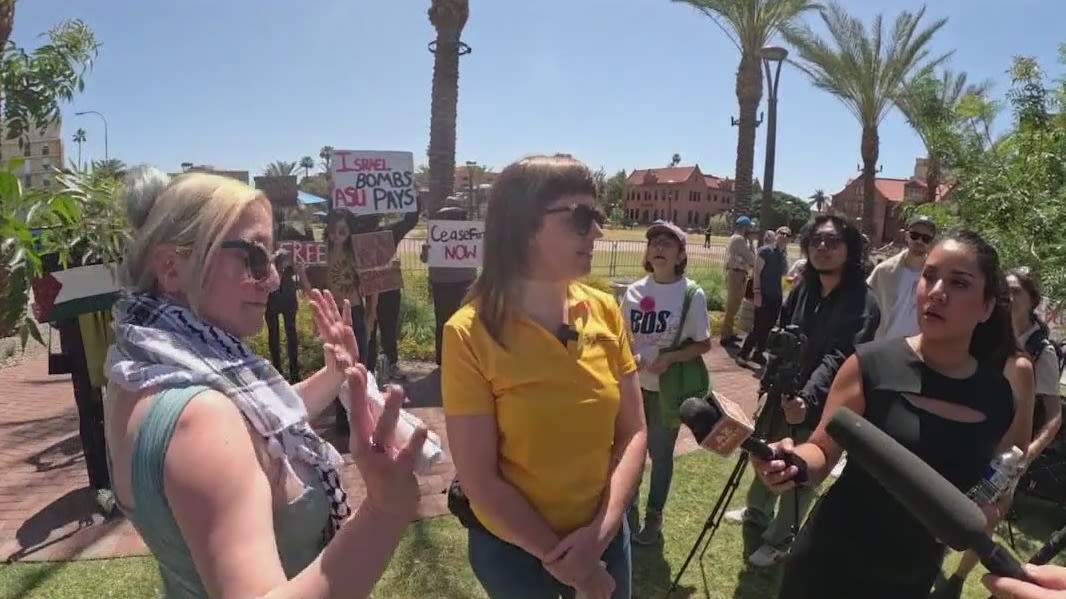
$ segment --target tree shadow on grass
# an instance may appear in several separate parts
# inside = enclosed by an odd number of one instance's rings
[[[674,574],[663,553],[663,544],[643,547],[638,545],[632,545],[632,566],[633,596],[640,599],[661,599],[666,597],[670,589]],[[685,599],[691,596],[695,589],[682,584],[668,596],[672,599]]]

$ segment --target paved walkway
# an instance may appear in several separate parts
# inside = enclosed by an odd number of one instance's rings
[[[69,376],[48,376],[46,355],[37,356],[23,363],[0,370],[0,471],[6,475],[0,480],[0,561],[43,561],[100,558],[148,554],[140,538],[124,517],[105,519],[96,506],[93,492],[89,489],[78,434],[78,418]],[[741,404],[750,412],[754,409],[757,381],[749,371],[739,369],[719,346],[705,357],[716,389]],[[439,379],[435,372],[406,385],[411,402],[411,411],[421,417],[448,445],[439,396]],[[455,471],[447,459],[419,481],[423,496],[418,514],[424,519],[447,513],[444,492]],[[354,505],[361,501],[365,491],[355,466],[348,462],[341,472]],[[681,455],[697,448],[684,426],[674,452]],[[346,453],[345,440],[336,444]],[[328,419],[319,423],[326,431]]]

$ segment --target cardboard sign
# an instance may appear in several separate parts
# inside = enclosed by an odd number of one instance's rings
[[[476,268],[482,265],[482,248],[485,224],[481,221],[427,221],[427,238],[429,249],[427,262],[430,267],[456,268]]]
[[[303,241],[282,241],[278,243],[278,248],[288,253],[295,264],[316,265],[321,265],[326,264],[326,243]]]
[[[356,269],[360,271],[368,269],[380,268],[387,265],[394,259],[396,251],[393,233],[389,231],[379,231],[371,233],[356,234],[351,237],[355,255]]]
[[[399,261],[394,261],[383,267],[359,271],[360,283],[360,290],[364,297],[375,295],[384,292],[403,288],[403,280]]]
[[[331,159],[331,186],[332,208],[344,208],[357,215],[401,213],[417,211],[417,198],[414,183],[414,161],[412,152],[334,150]]]
[[[297,177],[294,175],[286,176],[256,176],[254,179],[256,189],[262,190],[272,204],[276,206],[296,206],[298,193]]]

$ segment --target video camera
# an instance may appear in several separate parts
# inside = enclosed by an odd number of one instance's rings
[[[794,396],[801,385],[799,380],[803,347],[807,341],[807,337],[801,331],[798,325],[789,325],[783,328],[776,327],[770,331],[767,343],[769,358],[761,380],[760,393],[765,393],[768,401],[780,402],[783,397]]]

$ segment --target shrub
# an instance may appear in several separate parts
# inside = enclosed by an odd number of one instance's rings
[[[726,294],[726,286],[723,272],[715,270],[713,271],[703,271],[689,275],[693,280],[702,287],[706,295],[708,311],[716,312],[724,310]]]

